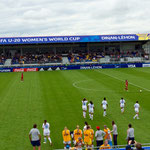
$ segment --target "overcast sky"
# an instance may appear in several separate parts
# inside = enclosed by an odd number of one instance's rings
[[[41,36],[64,35],[90,35],[113,34],[138,33],[150,33],[150,0],[0,0],[0,37],[13,36]]]

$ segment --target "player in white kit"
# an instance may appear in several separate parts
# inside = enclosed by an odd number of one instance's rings
[[[125,101],[122,97],[120,101],[121,113],[124,113]]]
[[[106,116],[106,110],[108,106],[108,104],[105,97],[104,96],[104,100],[103,100],[101,105],[104,111],[103,114],[103,116]]]
[[[137,100],[136,103],[134,105],[135,112],[136,114],[133,118],[134,120],[137,116],[137,119],[141,119],[139,117],[139,110],[140,106]]]
[[[87,105],[88,102],[85,97],[82,101],[82,105],[83,113],[83,117],[86,118]]]
[[[52,142],[50,136],[50,128],[49,130],[50,126],[50,124],[46,121],[48,120],[44,120],[44,122],[42,126],[43,129],[44,141],[43,143],[46,143],[46,138],[47,136],[51,146],[52,144]]]
[[[93,119],[94,107],[94,105],[92,101],[90,101],[89,105],[88,103],[89,112],[89,116],[92,121]]]

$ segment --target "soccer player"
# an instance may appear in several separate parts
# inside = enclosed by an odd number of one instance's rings
[[[82,150],[82,145],[84,145],[82,138],[83,137],[79,137],[76,143],[76,146],[77,150]]]
[[[83,113],[83,117],[86,118],[87,105],[88,100],[87,102],[86,98],[85,97],[82,101],[82,105]]]
[[[94,131],[91,127],[91,125],[89,125],[89,129],[91,133],[91,138],[92,146],[93,148],[94,138]]]
[[[105,97],[104,96],[104,100],[103,100],[101,105],[104,111],[103,114],[103,116],[106,116],[106,110],[108,106],[108,104]]]
[[[70,132],[67,128],[66,126],[62,132],[63,140],[64,145],[64,149],[66,149],[66,145],[69,145],[71,148],[71,139]]]
[[[86,121],[85,124],[83,128],[83,131],[87,129],[88,123]]]
[[[88,103],[89,112],[89,116],[92,121],[93,119],[94,107],[94,105],[92,101],[90,101],[89,105]]]
[[[73,133],[74,137],[74,144],[76,145],[77,142],[80,136],[82,139],[82,131],[83,130],[79,129],[79,125],[77,125],[77,126]]]
[[[135,104],[134,105],[136,115],[132,118],[135,119],[137,116],[137,119],[141,119],[139,117],[139,110],[140,106],[138,102],[137,100]]]
[[[125,80],[125,90],[128,91],[128,80]]]
[[[88,125],[86,130],[84,130],[84,143],[86,147],[87,148],[91,147],[92,143],[91,138],[91,131],[88,129],[90,129]]]
[[[46,143],[46,137],[47,137],[50,143],[51,146],[52,144],[52,142],[50,136],[50,129],[49,131],[50,125],[47,121],[48,120],[44,120],[44,122],[42,126],[43,129],[44,141],[43,143]]]
[[[124,113],[125,101],[122,97],[120,101],[121,113]]]
[[[104,139],[106,140],[107,138],[108,142],[108,143],[111,147],[112,145],[112,137],[110,129],[105,125],[104,126],[104,130],[105,134]]]
[[[23,81],[23,73],[22,71],[21,77],[21,81]]]

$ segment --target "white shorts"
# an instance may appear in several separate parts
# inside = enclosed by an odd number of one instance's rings
[[[82,108],[85,112],[87,110],[87,106],[82,106]]]
[[[50,131],[49,130],[45,131],[44,129],[43,135],[45,136],[49,136],[50,135]]]
[[[105,111],[107,108],[107,106],[102,106],[102,107]]]
[[[94,109],[89,109],[89,113],[94,113]]]
[[[135,108],[135,112],[138,113],[139,113],[139,109],[137,108]]]
[[[68,142],[63,141],[63,144],[71,144],[71,141],[66,141]]]
[[[123,108],[124,108],[124,104],[120,104],[120,107]]]

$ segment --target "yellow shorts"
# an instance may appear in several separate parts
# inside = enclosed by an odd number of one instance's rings
[[[91,139],[87,142],[84,143],[87,145],[92,145],[92,143]]]

